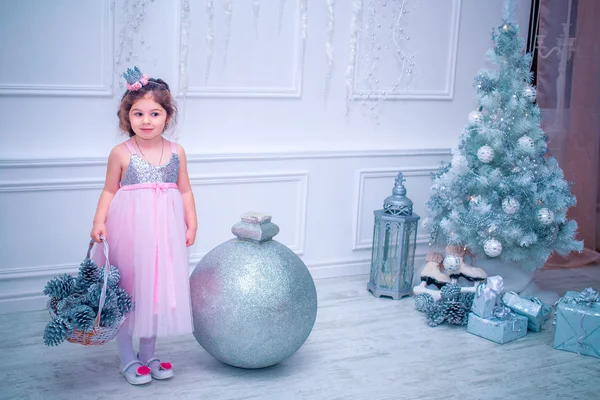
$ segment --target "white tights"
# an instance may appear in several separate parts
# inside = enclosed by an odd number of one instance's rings
[[[121,367],[121,368],[133,361],[139,360],[143,363],[145,363],[151,358],[155,356],[155,352],[156,336],[147,338],[140,338],[138,357],[136,356],[133,347],[133,340],[132,336],[129,332],[129,318],[126,318],[119,330],[116,336]],[[140,366],[135,364],[130,367],[136,368]]]

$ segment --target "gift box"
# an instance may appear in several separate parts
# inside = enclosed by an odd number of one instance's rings
[[[556,349],[569,351],[582,355],[586,355],[600,358],[600,296],[597,291],[591,288],[588,288],[580,293],[569,291],[558,302],[556,308],[554,342],[553,347]]]
[[[528,329],[535,332],[540,332],[543,326],[549,318],[552,312],[552,307],[544,303],[536,297],[523,297],[526,299],[541,305],[541,311],[539,316],[535,320],[529,319],[528,325]]]
[[[527,332],[528,319],[525,317],[512,312],[507,307],[496,307],[491,318],[483,318],[477,315],[473,312],[469,313],[467,328],[467,332],[481,337],[500,344],[503,344],[520,338],[526,336]]]
[[[503,303],[514,312],[528,318],[528,329],[536,332],[540,331],[542,327],[549,317],[551,313],[551,308],[542,302],[538,298],[532,297],[522,297],[514,292],[508,292],[503,295],[502,300]]]
[[[492,317],[494,310],[496,306],[499,294],[503,291],[503,279],[499,276],[488,277],[485,282],[477,286],[476,293],[472,304],[471,311],[481,318],[488,318]]]

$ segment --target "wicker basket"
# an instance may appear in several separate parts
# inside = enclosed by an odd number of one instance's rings
[[[106,261],[104,268],[104,276],[97,316],[95,320],[93,331],[87,332],[75,329],[66,339],[69,342],[87,346],[102,345],[114,339],[119,329],[125,318],[124,315],[116,326],[106,327],[100,325],[101,314],[106,298],[107,282],[110,270],[108,244],[105,238],[101,236],[104,248],[104,253]],[[47,302],[47,307],[52,318],[57,317],[57,304],[58,302],[56,298],[52,298]],[[87,259],[90,259],[92,249],[94,245],[94,241],[90,241],[89,247],[87,253]]]

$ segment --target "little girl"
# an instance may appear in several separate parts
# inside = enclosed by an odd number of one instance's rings
[[[195,242],[197,223],[194,198],[189,180],[185,154],[182,147],[163,138],[162,133],[175,122],[176,106],[168,85],[163,80],[149,78],[136,67],[124,74],[128,89],[122,97],[118,114],[121,130],[131,136],[128,140],[113,148],[109,156],[105,185],[99,200],[91,234],[93,241],[100,242],[100,235],[105,236],[109,245],[111,263],[120,269],[120,285],[131,294],[135,303],[134,308],[127,316],[116,337],[118,346],[122,372],[130,384],[145,384],[154,379],[166,379],[173,376],[172,364],[160,360],[155,353],[156,336],[187,334],[193,331],[190,303],[189,274],[187,247]],[[99,266],[106,262],[100,245],[93,256]],[[132,336],[140,337],[139,354],[134,354]]]

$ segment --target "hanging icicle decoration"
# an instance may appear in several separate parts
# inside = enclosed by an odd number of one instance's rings
[[[335,0],[326,0],[327,6],[327,12],[328,20],[326,40],[325,50],[327,61],[326,73],[325,80],[325,92],[324,94],[326,102],[328,97],[330,88],[331,78],[333,70],[333,55],[334,51],[332,46],[334,27],[334,10]]]
[[[407,92],[415,77],[419,73],[412,70],[415,65],[415,60],[417,53],[407,54],[401,47],[400,41],[404,37],[404,40],[410,40],[409,36],[403,36],[404,31],[400,26],[402,16],[408,13],[408,0],[403,0],[395,23],[392,28],[392,40],[394,44],[395,55],[399,63],[402,65],[400,73],[396,81],[393,85],[390,92],[393,93],[400,84],[402,80],[406,77],[405,72],[409,75],[407,84],[403,91]],[[384,101],[383,97],[380,101]],[[417,7],[415,6],[413,10]]]
[[[178,103],[180,123],[178,126],[183,126],[185,115],[186,97],[189,84],[187,73],[187,64],[189,44],[190,28],[190,0],[181,0],[180,21],[180,40],[179,44],[180,48],[179,69],[179,86],[178,90],[181,97]],[[172,135],[175,141],[178,138],[175,130]]]
[[[278,17],[278,35],[282,34],[281,33],[282,24],[284,11],[286,2],[286,0],[280,0],[279,10]]]
[[[119,43],[115,51],[114,62],[114,71],[118,77],[132,64],[141,61],[139,56],[144,48],[150,49],[150,45],[146,43],[142,31],[143,20],[146,15],[146,0],[125,0],[123,4],[121,15],[121,24],[119,36]],[[117,79],[119,87],[123,88],[124,84],[123,79]],[[114,10],[115,6],[115,0],[110,3],[110,8]]]
[[[214,4],[213,0],[208,0],[206,4],[208,21],[207,22],[207,31],[205,41],[206,41],[207,49],[206,71],[205,74],[205,84],[207,84],[209,78],[211,67],[214,51],[215,34],[214,15]]]
[[[377,125],[379,125],[379,110],[385,100],[401,91],[407,92],[417,73],[414,69],[416,53],[409,54],[406,48],[406,44],[410,39],[402,25],[403,20],[411,10],[408,6],[410,0],[401,0],[391,3],[385,0],[370,0],[368,7],[368,17],[364,27],[361,44],[360,69],[357,80],[364,89],[358,91],[363,107],[368,108]],[[380,79],[386,79],[380,75],[379,67],[381,58],[388,58],[391,54],[395,59],[398,70],[391,84],[384,87],[380,84]],[[386,28],[389,32],[389,40],[385,40],[388,34],[380,32]],[[392,21],[388,21],[391,16]]]
[[[301,33],[300,56],[300,65],[304,65],[305,51],[306,46],[307,28],[307,4],[308,0],[300,0],[300,15]]]
[[[354,85],[357,43],[358,41],[359,25],[361,24],[363,5],[363,0],[353,0],[352,7],[352,14],[350,36],[350,45],[348,63],[346,77],[346,114],[349,114],[350,110],[350,105],[352,98],[352,94]]]
[[[253,7],[254,19],[255,31],[256,35],[258,35],[258,31],[260,12],[260,0],[253,0]]]
[[[224,5],[225,19],[225,23],[226,31],[225,42],[224,53],[223,64],[225,65],[227,60],[228,48],[231,35],[231,30],[233,2],[232,0],[224,0],[223,7]]]

